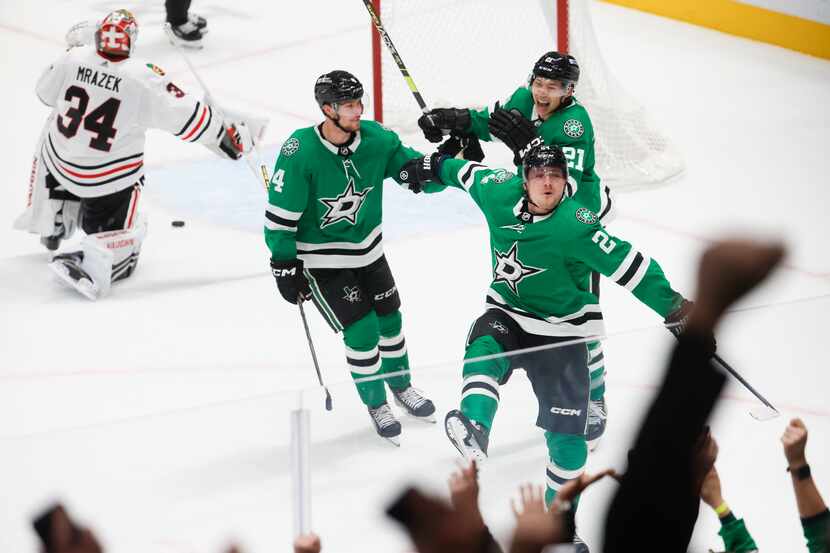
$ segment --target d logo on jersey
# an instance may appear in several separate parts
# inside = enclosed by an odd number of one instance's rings
[[[369,187],[360,192],[355,192],[354,185],[354,179],[350,178],[347,186],[343,193],[334,198],[320,198],[319,201],[323,203],[327,208],[327,212],[321,217],[321,229],[341,221],[346,221],[353,225],[356,224],[356,218],[358,213],[365,201],[366,197],[373,187]]]
[[[546,269],[538,268],[523,264],[518,258],[518,243],[515,241],[506,254],[494,249],[494,253],[496,260],[494,271],[494,283],[503,282],[511,289],[514,294],[518,295],[518,284],[523,280],[535,274],[545,271]]]

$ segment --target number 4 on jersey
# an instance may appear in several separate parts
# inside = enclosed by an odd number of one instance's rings
[[[280,169],[275,172],[270,181],[270,183],[273,187],[274,192],[281,193],[283,189],[284,183],[284,179],[285,169]]]

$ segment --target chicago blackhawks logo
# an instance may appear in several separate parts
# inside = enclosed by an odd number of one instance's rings
[[[584,133],[584,128],[583,124],[579,121],[575,119],[570,119],[565,121],[563,129],[566,135],[572,138],[577,138],[581,137]]]
[[[356,218],[360,209],[364,204],[366,197],[373,187],[369,187],[360,192],[356,192],[354,186],[354,179],[350,177],[347,187],[341,194],[334,198],[320,198],[319,201],[323,203],[327,208],[327,212],[321,217],[321,229],[341,221],[346,221],[353,225],[356,224]]]
[[[518,284],[523,280],[535,274],[545,271],[546,269],[538,268],[523,264],[518,258],[518,243],[515,241],[506,254],[494,249],[496,260],[494,271],[494,283],[503,282],[510,288],[513,293],[518,295]]]
[[[291,137],[284,143],[281,149],[282,154],[286,156],[291,156],[299,150],[300,144],[298,139],[294,137]]]
[[[590,225],[595,224],[598,220],[597,216],[593,212],[586,208],[580,207],[575,214],[576,219],[585,224]]]

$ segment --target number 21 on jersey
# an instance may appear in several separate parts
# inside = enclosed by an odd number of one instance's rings
[[[584,150],[580,148],[576,148],[569,146],[563,146],[562,150],[568,162],[568,168],[583,171],[584,165]]]

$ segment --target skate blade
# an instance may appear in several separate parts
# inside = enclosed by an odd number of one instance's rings
[[[467,462],[474,460],[479,467],[487,460],[487,456],[479,449],[464,447],[464,441],[468,436],[468,432],[464,424],[460,420],[453,418],[446,420],[445,429],[450,440]]]
[[[98,291],[96,286],[92,283],[86,283],[89,281],[77,282],[70,277],[67,269],[61,263],[50,263],[48,266],[53,273],[57,276],[59,280],[71,288],[77,291],[91,301],[96,301],[98,298]]]
[[[397,447],[400,447],[400,438],[398,437],[386,437],[380,436],[386,441],[387,441]]]

